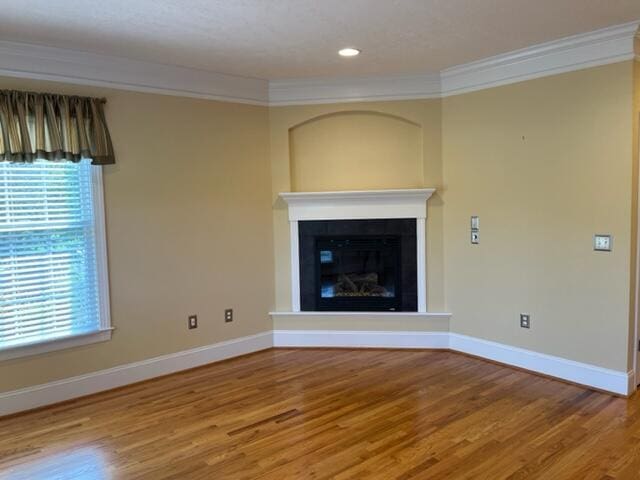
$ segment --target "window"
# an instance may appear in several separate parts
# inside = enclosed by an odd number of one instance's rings
[[[0,161],[0,359],[13,357],[109,339],[110,331],[107,285],[101,167],[91,165],[90,161],[84,160],[78,163],[62,162],[8,163]]]

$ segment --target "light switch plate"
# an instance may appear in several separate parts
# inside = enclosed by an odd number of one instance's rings
[[[474,230],[478,230],[479,228],[479,217],[477,216],[471,216],[471,229]]]
[[[612,239],[611,235],[605,234],[595,234],[593,242],[595,251],[603,251],[608,252],[612,250]]]

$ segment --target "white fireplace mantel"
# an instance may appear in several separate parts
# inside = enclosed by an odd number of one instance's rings
[[[302,192],[280,193],[280,197],[289,205],[289,221],[312,220],[360,219],[403,218],[420,218],[425,219],[427,214],[426,201],[436,191],[432,187],[422,189],[408,189],[386,190],[315,192]]]
[[[416,218],[418,312],[426,312],[426,233],[427,201],[436,190],[432,188],[418,189],[317,192],[294,192],[280,193],[279,196],[287,203],[290,224],[291,262],[291,296],[293,312],[300,312],[299,243],[298,222],[306,220],[346,220],[369,219]]]

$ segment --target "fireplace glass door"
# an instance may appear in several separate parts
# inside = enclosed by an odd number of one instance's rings
[[[396,236],[354,236],[350,237],[320,237],[316,239],[317,304],[318,310],[333,311],[392,311],[399,310],[401,296],[400,269],[400,238]]]

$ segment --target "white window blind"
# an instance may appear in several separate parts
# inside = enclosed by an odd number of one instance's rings
[[[100,330],[100,302],[97,269],[92,170],[89,160],[78,163],[43,162],[28,164],[0,163],[0,350],[25,345],[90,333]]]

